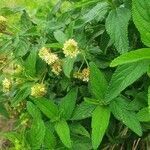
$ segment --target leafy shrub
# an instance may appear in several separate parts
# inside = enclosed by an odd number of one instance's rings
[[[5,7],[1,8],[0,25],[0,49],[1,87],[0,112],[5,118],[14,120],[13,129],[7,132],[0,132],[2,137],[11,141],[7,147],[17,150],[29,149],[79,149],[83,150],[98,149],[126,149],[131,150],[142,149],[149,149],[148,140],[149,142],[150,116],[150,90],[149,86],[150,46],[150,0],[144,0],[80,0],[76,1],[72,0],[68,1],[59,0],[57,1],[44,1],[44,3],[31,1],[21,7]]]

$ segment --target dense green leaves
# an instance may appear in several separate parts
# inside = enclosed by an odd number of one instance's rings
[[[106,101],[110,101],[119,95],[123,90],[134,82],[139,78],[145,73],[147,72],[148,68],[150,63],[146,61],[141,62],[143,63],[139,62],[130,64],[123,65],[118,67],[113,75],[111,80],[109,84],[109,86],[107,90],[106,95],[105,97]]]
[[[90,66],[90,87],[91,91],[93,94],[99,101],[104,102],[104,95],[107,88],[107,82],[104,75],[103,74],[94,63],[91,63]]]
[[[109,108],[104,106],[97,106],[92,115],[92,144],[94,149],[97,149],[99,145],[101,142],[106,130],[109,123],[110,113]]]
[[[46,0],[13,0],[13,8],[10,8],[12,0],[0,0],[0,7],[0,85],[0,126],[1,130],[0,137],[2,136],[10,141],[6,148],[1,146],[5,145],[0,139],[0,149],[32,150],[64,150],[69,149],[73,150],[110,149],[149,149],[145,143],[148,143],[150,114],[150,90],[149,86],[150,68],[150,4],[149,0]],[[70,39],[74,39],[78,46],[79,54],[73,58],[66,56],[63,47],[65,42]],[[75,47],[69,43],[67,53],[74,53]],[[51,51],[40,51],[40,57],[37,57],[41,47],[51,48]],[[58,59],[49,54],[51,53],[56,54]],[[2,8],[5,3],[7,3],[6,7]],[[111,112],[113,115],[110,119]],[[133,15],[131,18],[131,11]],[[5,118],[1,115],[7,116]]]
[[[118,52],[122,54],[123,53],[128,51],[129,49],[128,32],[127,33],[128,25],[130,18],[131,14],[129,9],[122,7],[119,8],[117,8],[113,10],[111,10],[106,20],[106,29]]]
[[[111,64],[112,67],[119,65],[130,63],[139,61],[144,60],[150,60],[150,48],[144,48],[140,49],[126,53],[113,60]]]
[[[61,120],[55,124],[55,129],[58,135],[62,142],[67,148],[71,148],[72,146],[70,136],[70,130],[68,125],[66,121],[65,120]]]
[[[133,20],[141,35],[141,38],[143,42],[146,46],[150,47],[150,10],[149,12],[150,5],[150,1],[148,0],[133,0],[132,2],[133,16]]]

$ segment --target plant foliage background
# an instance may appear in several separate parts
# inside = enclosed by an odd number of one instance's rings
[[[1,149],[30,150],[38,149],[42,150],[79,149],[83,150],[100,149],[104,150],[108,149],[143,150],[150,149],[150,138],[149,134],[150,126],[150,81],[149,77],[150,73],[150,1],[148,0],[45,0],[0,0],[0,79],[1,85],[0,96],[1,130],[0,134],[1,138]]]

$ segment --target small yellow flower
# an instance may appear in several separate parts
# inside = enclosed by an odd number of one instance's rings
[[[7,19],[5,17],[1,16],[0,17],[0,23],[3,22],[7,22]]]
[[[10,80],[6,78],[2,81],[3,89],[4,94],[5,93],[10,91],[12,84]]]
[[[85,68],[81,71],[83,72],[79,72],[79,71],[74,73],[73,76],[73,77],[81,80],[85,82],[88,82],[89,81],[89,77],[90,73],[89,68]]]
[[[2,32],[6,30],[6,25],[7,19],[5,17],[1,16],[0,17],[0,32]]]
[[[57,75],[59,75],[62,70],[62,65],[60,60],[58,61],[56,61],[52,66],[52,72]]]
[[[37,97],[41,97],[45,95],[47,91],[46,92],[46,88],[44,84],[41,84],[37,83],[32,87],[31,88],[31,96]]]
[[[89,80],[90,71],[89,68],[84,68],[82,71],[82,80],[88,82]]]
[[[75,72],[73,75],[74,78],[82,80],[82,73],[80,72]]]
[[[38,54],[40,58],[46,62],[47,64],[51,65],[52,64],[59,59],[57,55],[53,53],[50,52],[47,48],[43,47],[44,48],[40,49],[39,54]]]
[[[73,39],[69,39],[69,40],[65,42],[63,48],[63,52],[65,55],[65,57],[69,56],[69,57],[73,58],[77,56],[79,52],[78,45],[78,43]]]

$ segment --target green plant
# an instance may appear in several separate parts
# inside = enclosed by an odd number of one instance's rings
[[[12,8],[8,7],[1,8],[0,27],[0,56],[1,84],[0,113],[8,119],[14,119],[13,130],[6,132],[1,131],[0,135],[4,138],[10,141],[8,148],[18,150],[29,149],[71,149],[75,150],[79,148],[83,150],[98,149],[128,149],[149,149],[150,109],[149,71],[150,61],[150,30],[150,14],[149,10],[150,4],[150,0],[80,0],[76,1],[72,0],[47,1],[43,3],[39,1],[39,3],[32,1],[22,5],[16,3],[16,6]],[[113,67],[118,66],[115,71]]]

